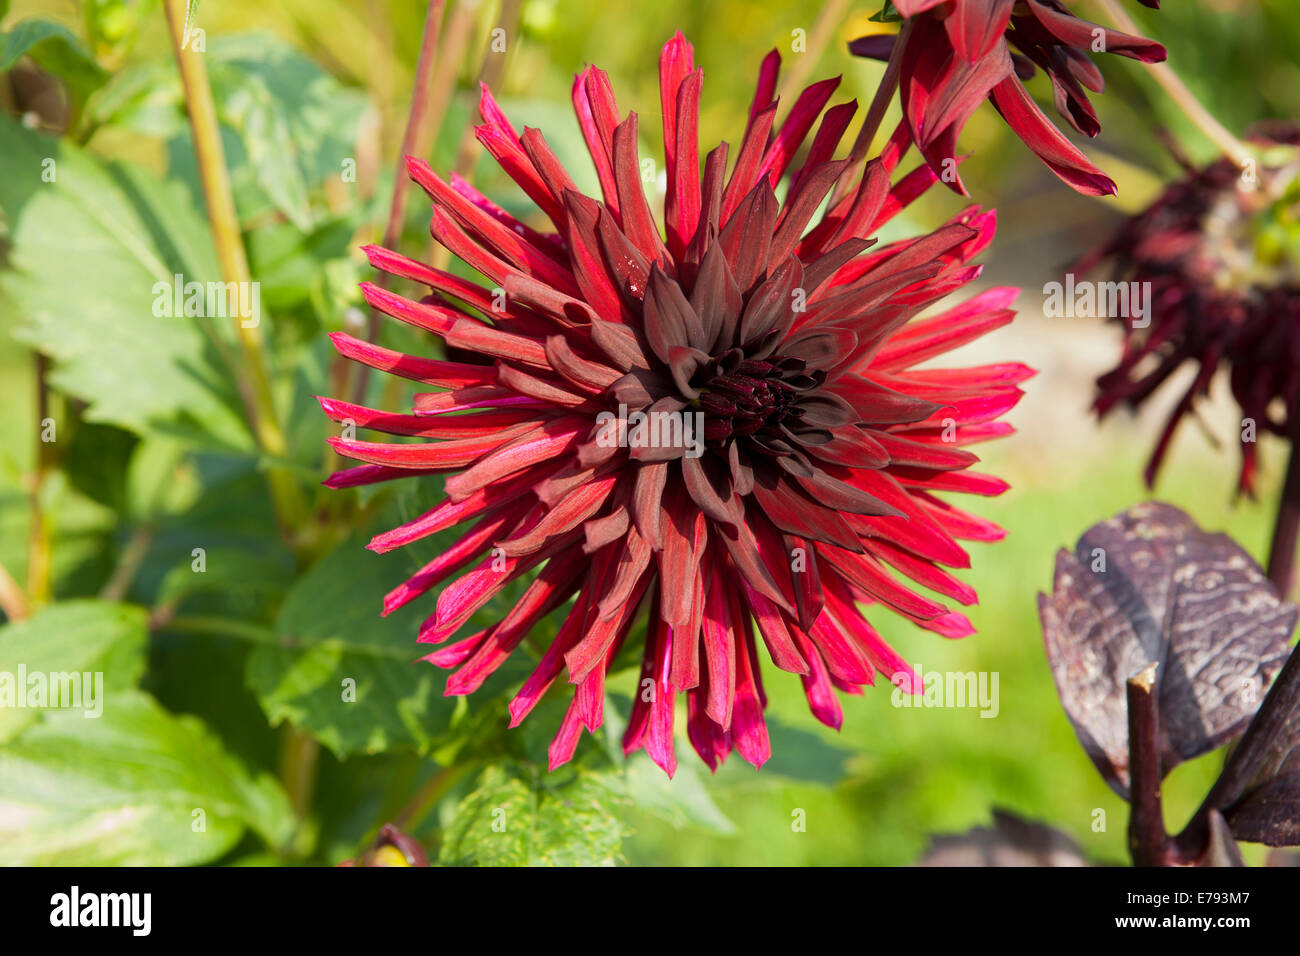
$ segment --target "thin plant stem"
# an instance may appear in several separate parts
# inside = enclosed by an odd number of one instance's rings
[[[856,171],[868,155],[879,128],[898,88],[900,76],[902,52],[911,29],[911,20],[906,20],[903,24],[896,39],[883,75],[874,95],[865,119],[848,157],[848,164],[841,173],[831,196],[830,207],[834,208],[851,190]]]
[[[154,531],[151,526],[141,525],[134,530],[111,577],[101,590],[100,599],[107,601],[120,601],[126,596],[148,552],[154,538]]]
[[[782,110],[787,114],[793,104],[796,93],[804,87],[809,76],[844,18],[849,6],[849,0],[828,0],[823,5],[807,37],[807,47],[794,61],[778,89],[777,94]]]
[[[421,153],[420,144],[426,141],[429,120],[430,90],[443,16],[444,0],[430,0],[426,14],[411,100],[400,152],[395,166],[395,178],[388,218],[383,235],[384,248],[394,249],[400,238],[405,217],[405,205],[409,184],[404,157]],[[364,365],[359,368],[353,391],[353,401],[364,404],[371,369]],[[367,339],[373,343],[378,339],[382,318],[377,309],[371,307],[368,314]],[[391,280],[387,273],[381,273],[377,283],[386,290]]]
[[[47,603],[51,595],[51,534],[44,512],[43,494],[46,480],[53,468],[53,442],[45,442],[44,433],[50,410],[49,405],[50,394],[47,383],[49,359],[37,351],[34,355],[37,414],[37,437],[35,453],[35,469],[30,486],[30,524],[28,542],[27,591],[35,604]]]
[[[1152,75],[1185,116],[1235,164],[1244,169],[1253,156],[1252,151],[1217,120],[1196,97],[1168,63],[1147,64]],[[1116,0],[1096,0],[1108,16],[1122,31],[1141,36],[1141,29]]]
[[[475,161],[478,155],[477,142],[473,124],[467,124],[458,145],[455,173],[468,182],[473,184]],[[503,54],[494,54],[489,43],[484,50],[477,78],[478,86],[495,90],[504,75],[507,57]],[[498,26],[505,30],[508,38],[515,35],[522,12],[522,0],[503,0],[498,20]],[[431,238],[425,259],[435,267],[445,269],[450,259],[449,251]],[[385,396],[385,408],[395,403],[401,385],[400,380],[391,378]]]
[[[473,769],[473,763],[462,763],[452,766],[443,767],[433,774],[416,792],[402,809],[394,817],[394,825],[403,830],[409,830],[415,827],[427,814],[451,789],[455,784]]]
[[[478,155],[477,142],[473,124],[466,124],[458,146],[455,168],[457,174],[468,181],[473,182],[475,160]],[[485,48],[477,79],[480,86],[496,89],[504,76],[507,54],[493,52],[490,44]],[[505,31],[505,35],[509,38],[516,36],[523,5],[522,0],[502,0],[498,21],[498,26]]]
[[[1297,444],[1300,440],[1300,413],[1290,412],[1289,458],[1287,470],[1277,512],[1268,563],[1268,576],[1281,598],[1288,599],[1293,586],[1297,546],[1300,541],[1300,454],[1297,450]]]
[[[195,155],[223,281],[245,289],[251,280],[220,136],[219,125],[203,54],[188,48],[188,36],[184,33],[187,10],[184,0],[164,0],[174,54],[180,72],[194,143]],[[284,460],[288,447],[276,415],[260,328],[237,315],[236,334],[242,354],[242,368],[232,369],[258,445],[269,458]],[[306,505],[294,477],[274,463],[266,470],[278,518],[286,534],[298,527]]]
[[[317,764],[320,750],[319,743],[309,734],[290,725],[286,725],[281,749],[280,778],[296,818],[303,822],[309,813],[315,786]]]
[[[0,607],[10,622],[21,620],[29,616],[31,609],[29,601],[16,581],[4,566],[0,563]]]

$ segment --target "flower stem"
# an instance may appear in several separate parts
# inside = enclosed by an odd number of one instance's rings
[[[1235,164],[1240,168],[1244,168],[1253,156],[1252,151],[1226,128],[1211,114],[1167,63],[1154,63],[1148,65],[1152,75],[1185,116]],[[1108,16],[1122,31],[1136,35],[1142,35],[1141,29],[1116,0],[1096,0]]]
[[[473,4],[461,3],[456,5],[448,19],[448,24],[439,45],[437,66],[431,86],[431,103],[430,112],[434,119],[431,132],[435,140],[440,131],[442,119],[453,94],[456,81],[471,42],[476,12]],[[450,261],[450,252],[429,234],[426,241],[426,259],[434,268],[446,269]],[[485,82],[481,76],[492,53],[490,40],[485,44],[480,65],[480,81]],[[400,383],[390,377],[386,400],[394,400],[400,389]],[[467,124],[465,135],[476,140],[472,124]],[[503,20],[511,12],[502,7],[501,16]]]
[[[834,208],[851,190],[851,185],[857,169],[866,158],[899,84],[902,53],[911,28],[911,20],[905,20],[902,25],[893,47],[883,75],[870,104],[867,115],[850,152],[848,164],[841,173],[830,200],[830,208]]]
[[[1130,799],[1131,809],[1128,834],[1128,844],[1134,864],[1140,866],[1157,866],[1165,864],[1168,851],[1168,838],[1164,828],[1161,792],[1161,769],[1156,684],[1156,664],[1152,663],[1127,681],[1127,700],[1129,747]]]
[[[251,280],[221,141],[218,120],[202,53],[189,48],[185,31],[186,0],[164,0],[173,49],[180,73],[194,142],[195,154],[223,280],[246,288]],[[237,316],[236,331],[243,358],[243,367],[233,370],[258,445],[270,458],[283,459],[288,449],[275,410],[260,329]],[[297,527],[305,510],[305,502],[293,476],[273,463],[268,469],[268,479],[281,526],[287,533]]]
[[[1290,448],[1288,465],[1277,513],[1268,563],[1268,575],[1278,594],[1284,600],[1289,597],[1293,585],[1297,545],[1300,540],[1300,453],[1297,449],[1300,442],[1300,415],[1292,411],[1290,426]]]
[[[400,152],[396,163],[395,178],[388,218],[383,236],[384,248],[394,249],[401,235],[405,215],[405,202],[409,184],[405,163],[405,156],[418,154],[427,135],[430,81],[432,77],[443,15],[444,0],[430,0],[426,14],[409,111]],[[352,395],[354,402],[364,403],[370,372],[369,366],[361,365]],[[367,340],[374,343],[378,338],[382,319],[380,313],[371,306],[368,317]],[[377,283],[386,290],[391,280],[387,273],[381,273]]]
[[[458,175],[470,182],[474,182],[474,163],[479,153],[473,124],[466,124],[459,143],[455,168]],[[478,73],[476,86],[485,86],[496,90],[504,74],[507,55],[494,52],[489,44],[485,49]],[[523,0],[502,0],[498,23],[508,37],[516,35],[523,8]]]
[[[787,113],[793,105],[798,91],[802,89],[844,16],[849,5],[849,0],[828,0],[823,5],[807,37],[806,50],[797,58],[781,83],[776,95],[783,109]]]

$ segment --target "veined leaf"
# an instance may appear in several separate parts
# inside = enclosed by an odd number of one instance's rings
[[[0,202],[12,246],[8,270],[0,275],[0,289],[16,305],[22,320],[16,337],[53,358],[52,386],[88,402],[87,419],[112,423],[138,433],[168,434],[197,444],[243,450],[251,446],[235,387],[214,342],[232,338],[234,317],[205,319],[174,314],[174,296],[154,289],[173,289],[178,274],[187,282],[216,282],[220,276],[205,225],[181,184],[157,180],[135,167],[106,164],[67,143],[27,131],[7,117],[0,117],[0,135],[7,145],[0,152]]]
[[[127,691],[107,697],[102,716],[92,720],[75,711],[48,712],[17,739],[0,749],[0,865],[182,865],[212,860],[231,848],[250,827],[275,846],[284,842],[292,829],[292,816],[285,795],[268,775],[252,776],[197,719],[168,714],[147,693]]]
[[[103,695],[135,687],[144,669],[144,654],[147,641],[146,614],[143,608],[92,600],[79,600],[50,605],[24,620],[0,627],[0,745],[12,738],[47,711],[27,705],[29,681],[38,678],[45,686],[45,706],[52,704],[49,684],[61,685],[60,695],[76,687],[75,715],[104,707]]]
[[[445,865],[507,866],[512,865],[587,866],[611,866],[621,861],[621,843],[627,831],[621,819],[626,802],[595,774],[581,769],[574,775],[529,774],[526,767],[495,765],[484,772],[476,790],[463,799],[445,832],[439,860]]]

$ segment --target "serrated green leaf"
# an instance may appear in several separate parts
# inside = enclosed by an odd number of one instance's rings
[[[206,228],[182,184],[162,181],[130,165],[107,165],[67,143],[25,130],[8,117],[0,117],[0,134],[7,145],[0,152],[0,202],[12,242],[8,270],[0,275],[0,290],[13,301],[23,321],[15,337],[55,359],[50,381],[55,388],[88,401],[87,420],[112,423],[137,433],[166,434],[207,446],[246,450],[251,444],[233,382],[213,342],[233,335],[233,320],[155,315],[155,283],[172,284],[175,273],[188,281],[213,282],[220,277]]]
[[[248,681],[272,722],[286,720],[309,732],[340,756],[360,752],[373,753],[400,746],[429,747],[451,717],[454,703],[441,695],[446,678],[429,664],[417,661],[423,652],[414,639],[424,612],[408,606],[385,618],[380,616],[384,594],[407,576],[407,565],[401,554],[377,555],[363,549],[365,538],[356,536],[347,539],[296,582],[288,594],[274,626],[279,645],[258,647],[248,661]],[[346,699],[351,689],[355,689],[355,700]]]
[[[48,606],[27,619],[0,627],[0,743],[10,740],[47,711],[28,706],[26,680],[19,682],[19,675],[38,675],[48,684],[52,675],[75,675],[79,709],[72,710],[75,715],[103,707],[105,694],[133,688],[142,676],[147,639],[146,614],[143,608],[92,600],[76,600]],[[85,674],[92,675],[88,683]]]
[[[309,194],[328,176],[341,176],[344,160],[355,158],[357,131],[367,101],[360,91],[346,87],[315,63],[270,34],[256,33],[219,38],[212,43],[209,54],[209,74],[221,121],[237,132],[245,155],[230,157],[236,179],[247,177],[263,191],[270,202],[300,230],[309,230],[314,220]]]
[[[250,827],[275,846],[283,843],[292,831],[292,815],[282,790],[268,775],[253,776],[224,750],[219,740],[196,718],[170,715],[147,694],[131,690],[107,697],[101,718],[90,720],[73,711],[50,712],[0,751],[0,865],[184,865],[212,860],[232,847]]]
[[[461,802],[445,831],[439,859],[445,865],[515,866],[522,865],[561,866],[612,866],[622,861],[621,846],[627,830],[621,818],[628,802],[598,774],[580,770],[573,774],[547,774],[538,769],[511,765],[493,765],[482,774],[477,788]]]

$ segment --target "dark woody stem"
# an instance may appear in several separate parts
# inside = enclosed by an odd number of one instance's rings
[[[1300,457],[1297,453],[1297,443],[1300,439],[1300,414],[1290,413],[1290,457],[1278,510],[1268,564],[1268,577],[1282,599],[1288,599],[1293,584],[1297,545],[1300,538]]]
[[[1131,808],[1128,835],[1128,843],[1133,863],[1138,866],[1158,866],[1167,864],[1169,852],[1169,840],[1164,828],[1161,793],[1161,770],[1157,700],[1156,664],[1152,663],[1127,681],[1127,697],[1129,745],[1130,799]]]

